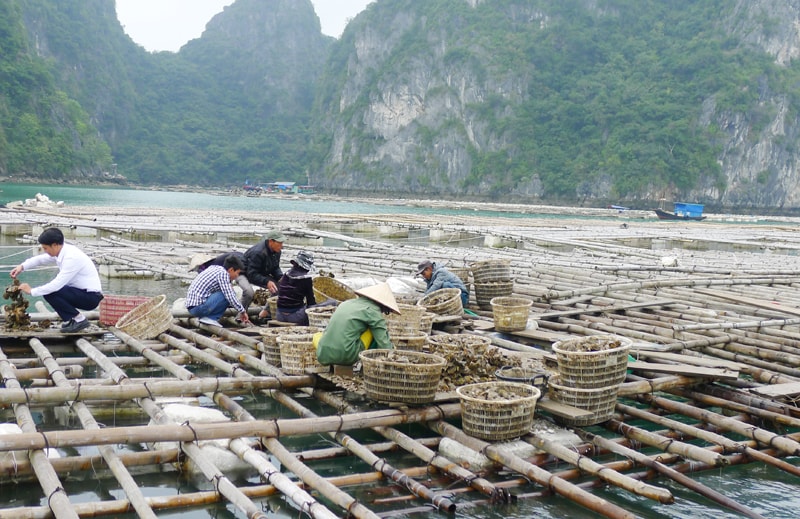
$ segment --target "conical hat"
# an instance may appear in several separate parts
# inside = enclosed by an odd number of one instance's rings
[[[211,255],[202,253],[198,253],[193,255],[190,261],[189,268],[190,271],[193,271],[203,264],[214,259],[216,257]]]
[[[401,313],[392,291],[388,283],[384,282],[379,284],[363,288],[355,291],[356,294],[370,299],[388,308],[392,311],[397,314]]]

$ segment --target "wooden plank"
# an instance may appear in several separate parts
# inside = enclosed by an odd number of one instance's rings
[[[532,314],[537,319],[548,319],[593,313],[603,313],[623,311],[628,309],[645,308],[643,307],[661,306],[673,304],[677,301],[670,299],[660,299],[658,300],[646,301],[615,305],[589,307],[585,308],[538,314]]]
[[[546,398],[537,401],[536,406],[537,410],[544,410],[551,414],[564,418],[584,418],[594,414],[590,411],[584,410]]]
[[[794,395],[800,394],[800,382],[789,382],[791,383],[774,384],[750,389],[749,391],[756,394],[767,397],[793,396]]]
[[[641,351],[632,353],[633,355],[650,359],[654,359],[692,365],[716,368],[720,368],[741,371],[742,365],[739,363],[717,358],[698,357],[666,352]]]
[[[723,299],[753,306],[764,309],[773,310],[778,312],[786,313],[795,316],[800,316],[800,309],[796,307],[784,305],[778,302],[748,297],[716,290],[696,288],[695,291],[702,294],[709,295]]]
[[[635,371],[645,371],[687,376],[720,378],[721,379],[738,379],[738,371],[724,369],[672,364],[660,364],[636,361],[627,363],[629,368]]]

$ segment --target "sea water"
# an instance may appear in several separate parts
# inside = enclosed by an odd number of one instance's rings
[[[66,205],[136,207],[206,208],[214,210],[301,211],[328,213],[358,213],[365,214],[406,213],[428,214],[457,213],[465,210],[438,210],[392,205],[381,205],[344,201],[308,201],[301,198],[220,196],[202,193],[113,188],[11,184],[1,184],[3,201],[24,200],[42,192],[54,201],[64,201]],[[800,517],[800,495],[797,478],[760,463],[689,474],[693,479],[770,518],[789,519]],[[650,483],[668,488],[675,496],[675,504],[663,505],[612,487],[595,488],[590,491],[644,518],[697,519],[736,519],[740,514],[729,511],[666,479],[660,478]],[[485,505],[469,506],[468,501],[481,498],[474,494],[467,499],[456,493],[453,498],[459,507],[454,517],[473,519],[525,519],[533,517],[544,519],[602,517],[559,497],[547,497],[524,499],[512,505]],[[104,292],[137,295],[167,294],[170,300],[184,295],[185,287],[177,280],[155,280],[103,279]],[[174,495],[198,490],[182,475],[175,472],[136,477],[146,496]],[[68,482],[67,490],[74,503],[125,497],[112,479]],[[35,504],[47,505],[37,485],[0,486],[0,508]],[[12,239],[7,239],[0,249],[0,276],[4,276],[26,257],[39,252],[36,246],[18,244]],[[181,517],[187,519],[211,517],[242,517],[229,503],[210,506],[160,512],[159,517]],[[278,496],[260,501],[270,517],[297,518],[299,513]],[[34,285],[47,281],[56,271],[43,270],[23,274],[23,280]],[[333,472],[340,466],[340,473],[356,472],[342,461],[333,461]],[[275,409],[270,404],[262,403],[263,418],[274,417]],[[516,493],[541,491],[541,487],[534,484],[512,490]],[[392,517],[427,517],[441,514],[432,511]],[[318,446],[328,445],[327,435],[315,435]],[[370,492],[357,496],[369,506]],[[787,462],[798,464],[798,457],[788,457]],[[383,482],[374,488],[383,489],[391,484]],[[344,515],[342,511],[331,505],[333,512]],[[358,467],[358,471],[369,472],[369,467]],[[528,213],[518,217],[537,217]],[[420,504],[409,502],[406,507]]]

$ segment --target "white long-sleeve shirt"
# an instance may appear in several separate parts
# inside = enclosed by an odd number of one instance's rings
[[[41,296],[53,293],[66,286],[70,286],[92,292],[102,292],[101,282],[96,267],[90,258],[78,248],[70,244],[65,243],[56,258],[44,253],[25,260],[22,264],[24,270],[29,270],[41,266],[57,264],[59,271],[53,280],[41,286],[32,288],[30,296]]]

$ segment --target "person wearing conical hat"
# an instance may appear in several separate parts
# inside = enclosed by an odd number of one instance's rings
[[[324,365],[353,365],[358,361],[359,353],[366,349],[392,349],[385,321],[384,315],[392,312],[400,314],[399,307],[388,283],[385,282],[355,291],[358,297],[340,303],[332,316],[325,330],[315,335],[314,341],[318,361]]]

